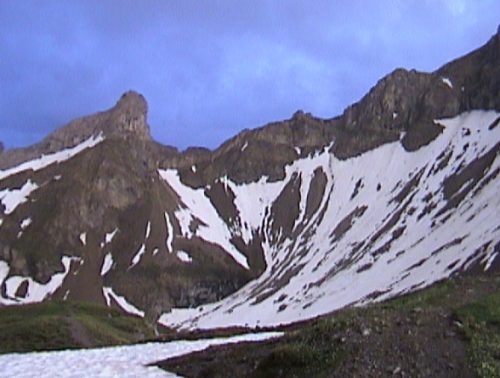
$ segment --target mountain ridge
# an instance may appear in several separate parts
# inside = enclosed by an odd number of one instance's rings
[[[26,303],[53,298],[83,300],[112,306],[169,325],[203,327],[211,325],[205,321],[218,306],[226,311],[219,318],[233,322],[238,311],[261,312],[261,316],[293,321],[317,312],[315,303],[320,303],[332,284],[343,277],[362,277],[369,282],[383,265],[394,267],[394,280],[366,286],[351,298],[341,293],[330,293],[341,305],[350,305],[400,294],[472,266],[498,270],[499,236],[492,213],[499,205],[493,194],[498,186],[498,124],[500,120],[500,34],[496,35],[485,45],[429,74],[397,69],[378,82],[368,94],[337,117],[324,120],[298,110],[290,119],[239,133],[212,151],[196,147],[181,151],[152,141],[147,120],[147,102],[138,92],[126,92],[112,109],[77,119],[46,137],[41,143],[26,149],[5,151],[0,156],[0,305]],[[178,318],[172,308],[197,307]],[[304,290],[296,286],[300,276],[309,277]],[[457,235],[456,224],[467,229],[477,227],[468,233]],[[425,269],[429,269],[429,277],[416,281]],[[440,267],[438,261],[449,261],[450,269]],[[248,301],[254,304],[249,310],[240,305]],[[321,307],[325,312],[338,307],[331,305]],[[427,241],[425,233],[434,235],[435,240]],[[227,298],[217,305],[203,305]]]

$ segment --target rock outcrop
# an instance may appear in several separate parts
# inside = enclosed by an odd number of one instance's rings
[[[132,138],[138,141],[146,142],[151,141],[149,126],[147,123],[147,103],[143,96],[134,91],[130,91],[123,94],[115,106],[108,110],[89,116],[79,118],[60,128],[46,137],[39,143],[30,147],[11,150],[6,151],[0,158],[0,169],[16,165],[28,160],[63,149],[72,147],[91,137],[101,134],[108,138],[128,139]]]

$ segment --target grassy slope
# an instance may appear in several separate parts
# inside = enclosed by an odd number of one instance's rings
[[[464,332],[469,342],[471,361],[479,376],[486,377],[500,377],[500,290],[477,301],[459,308],[455,313],[463,326]]]
[[[12,306],[0,308],[0,353],[23,352],[38,350],[48,350],[111,345],[135,342],[153,337],[153,331],[145,325],[142,319],[126,315],[114,309],[86,303],[66,302],[47,302],[43,303],[20,306]]]
[[[380,304],[340,311],[332,315],[288,328],[286,336],[281,339],[265,343],[216,347],[190,355],[161,362],[161,367],[188,377],[217,377],[234,376],[257,377],[338,377],[352,376],[473,377],[500,377],[500,276],[476,276],[458,278],[440,283],[422,291]]]

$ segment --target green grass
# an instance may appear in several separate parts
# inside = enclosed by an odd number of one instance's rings
[[[465,335],[469,341],[470,355],[471,361],[476,371],[480,377],[500,377],[500,292],[496,292],[475,302],[462,307],[455,312],[458,319],[462,322]]]
[[[101,346],[130,343],[154,337],[152,330],[146,326],[142,319],[125,315],[116,310],[94,304],[70,302],[46,302],[44,303],[0,308],[0,353],[23,352],[38,350],[48,350],[78,348],[86,345],[93,346]],[[75,336],[71,329],[76,326],[79,330],[79,336]]]
[[[335,336],[339,330],[344,329],[349,326],[349,322],[343,319],[330,319],[322,319],[311,327],[291,332],[287,334],[273,348],[268,355],[259,362],[254,377],[275,377],[279,376],[288,377],[301,377],[310,376],[319,377],[328,376],[328,372],[332,371],[341,357],[340,347],[338,348],[340,341]]]
[[[392,309],[413,310],[416,308],[422,308],[422,309],[441,305],[446,299],[449,293],[455,288],[456,284],[453,280],[444,280],[424,289],[384,302],[379,306]]]

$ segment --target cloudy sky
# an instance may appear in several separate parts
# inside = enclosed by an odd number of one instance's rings
[[[214,147],[243,129],[256,127],[272,121],[289,118],[294,111],[301,109],[322,117],[330,117],[340,114],[346,106],[358,100],[384,75],[398,67],[429,71],[485,43],[497,29],[500,11],[500,0],[378,0],[326,0],[78,0],[69,1],[27,0],[0,0],[0,139],[9,148],[32,144],[71,119],[111,107],[125,90],[133,89],[143,94],[149,102],[149,121],[153,136],[162,143],[184,148],[191,145]]]

